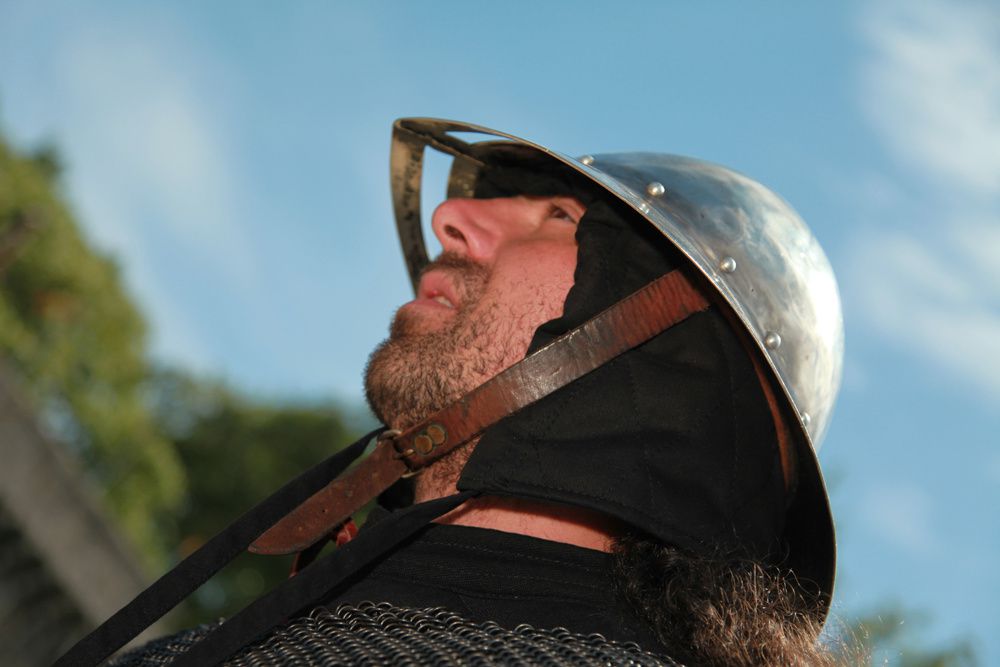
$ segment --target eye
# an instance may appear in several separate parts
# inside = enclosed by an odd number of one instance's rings
[[[562,207],[555,204],[552,204],[548,213],[548,217],[567,221],[577,225],[579,222],[575,216]]]

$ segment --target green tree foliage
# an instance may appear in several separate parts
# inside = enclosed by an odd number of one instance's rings
[[[218,531],[290,479],[324,459],[355,438],[333,405],[283,404],[277,401],[252,400],[216,384],[197,380],[176,372],[165,372],[156,377],[152,399],[163,432],[174,442],[188,475],[188,492],[178,515],[173,540],[178,547],[177,558],[186,556]],[[181,622],[186,625],[230,615],[288,576],[291,558],[245,555],[239,558],[194,597],[182,614]]]
[[[84,239],[58,189],[59,158],[51,147],[21,156],[0,139],[0,359],[21,378],[47,427],[78,456],[105,495],[106,504],[143,557],[147,570],[157,573],[193,549],[290,478],[334,452],[352,438],[333,405],[296,405],[251,400],[216,383],[196,379],[175,371],[154,370],[147,357],[145,322],[124,288],[119,268]],[[184,622],[200,621],[234,611],[287,574],[288,560],[247,556],[223,572],[183,613]]]
[[[161,567],[166,549],[162,529],[184,498],[184,474],[173,444],[159,432],[143,396],[148,375],[144,321],[124,290],[117,265],[86,243],[58,191],[58,160],[52,148],[21,157],[0,138],[0,356],[21,376],[46,423],[73,447],[105,492],[108,505],[145,558],[146,566]]]
[[[20,375],[46,423],[75,452],[106,494],[107,504],[154,573],[186,555],[286,481],[356,438],[358,429],[345,426],[344,412],[332,404],[304,404],[248,398],[221,385],[169,370],[153,371],[147,359],[144,321],[124,289],[117,265],[85,241],[58,191],[59,160],[56,151],[48,147],[28,156],[16,154],[0,137],[0,361]],[[967,641],[929,649],[919,642],[919,615],[892,610],[861,618],[844,631],[832,633],[831,645],[844,647],[846,664],[857,664],[856,656],[865,655],[904,667],[958,667],[975,664],[974,652]],[[173,620],[183,626],[231,614],[288,575],[290,559],[243,555],[200,590]]]
[[[956,640],[944,645],[928,645],[922,636],[930,621],[928,615],[890,605],[881,610],[866,614],[853,620],[850,624],[835,630],[832,645],[838,647],[842,664],[847,665],[861,664],[857,656],[867,656],[865,664],[884,664],[896,667],[974,667],[979,664],[972,644],[967,640]]]

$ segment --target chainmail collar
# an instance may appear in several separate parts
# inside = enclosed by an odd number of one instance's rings
[[[384,603],[363,602],[357,605],[341,605],[334,610],[319,607],[279,628],[262,639],[247,646],[223,664],[233,667],[260,667],[276,665],[317,666],[350,665],[540,665],[544,666],[617,665],[679,667],[678,663],[667,657],[647,652],[635,644],[609,641],[599,634],[577,634],[561,628],[540,629],[524,624],[509,631],[493,622],[475,623],[442,608],[415,609]],[[206,624],[157,641],[112,660],[108,667],[150,667],[168,665],[212,632],[219,624]]]

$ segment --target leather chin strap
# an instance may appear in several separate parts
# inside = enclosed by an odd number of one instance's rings
[[[675,269],[501,373],[466,396],[403,433],[384,432],[371,456],[352,468],[344,470],[362,454],[373,432],[291,481],[224,529],[74,646],[56,662],[56,667],[98,664],[183,600],[247,547],[259,554],[301,553],[305,562],[312,560],[327,538],[356,511],[404,475],[412,474],[476,436],[501,419],[569,383],[699,311],[706,310],[710,304],[685,276]],[[472,490],[403,509],[370,529],[372,540],[355,539],[257,600],[174,662],[178,665],[216,664],[281,621],[305,607],[432,521],[476,494]]]
[[[380,437],[374,451],[363,461],[317,492],[258,537],[248,549],[254,553],[273,555],[303,552],[333,533],[358,510],[402,477],[413,474],[472,439],[505,417],[535,402],[709,306],[709,302],[680,270],[674,270],[653,281],[499,374],[453,403],[403,432],[387,431]]]

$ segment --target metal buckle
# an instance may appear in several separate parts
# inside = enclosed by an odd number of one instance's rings
[[[377,436],[376,443],[380,445],[384,442],[393,440],[402,434],[402,431],[398,429],[387,429]],[[399,451],[394,442],[390,444],[396,451],[395,458],[403,460],[409,469],[409,462],[407,457],[415,453],[412,448],[404,451]],[[423,468],[415,470],[409,470],[401,475],[400,479],[407,479],[420,474],[423,470]]]

